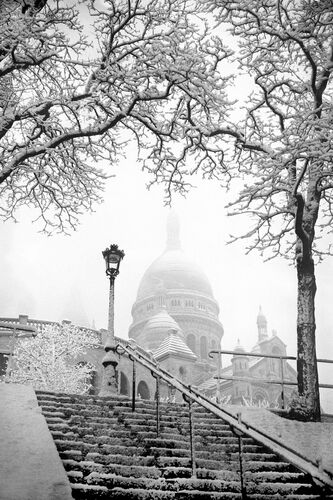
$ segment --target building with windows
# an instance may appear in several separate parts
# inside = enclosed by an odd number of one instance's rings
[[[283,357],[287,355],[286,346],[278,336],[274,329],[269,336],[267,326],[267,321],[260,306],[257,318],[257,342],[248,353],[240,343],[239,339],[234,349],[234,353],[229,364],[217,370],[212,377],[200,384],[199,390],[209,396],[217,398],[221,401],[237,404],[264,405],[274,407],[286,407],[295,388],[297,374],[293,367]],[[284,384],[282,389],[282,379]]]
[[[170,212],[167,222],[167,238],[165,250],[146,270],[139,285],[136,300],[132,308],[132,323],[129,329],[129,337],[155,357],[162,366],[170,370],[179,378],[193,385],[198,385],[209,377],[215,369],[215,362],[207,355],[210,350],[219,348],[223,334],[223,328],[219,318],[219,306],[213,295],[212,289],[208,279],[202,270],[194,263],[189,260],[181,248],[179,220],[174,213]]]
[[[154,358],[159,365],[185,383],[195,386],[208,396],[221,398],[231,403],[241,404],[245,399],[257,402],[266,401],[273,405],[281,400],[281,386],[277,384],[265,384],[265,380],[272,381],[283,378],[287,381],[296,381],[296,373],[287,362],[276,358],[266,358],[265,354],[280,356],[286,355],[286,346],[274,331],[270,337],[267,331],[267,321],[260,308],[257,319],[258,339],[252,351],[256,356],[247,356],[239,342],[235,349],[236,353],[228,366],[218,369],[216,356],[210,357],[208,352],[220,350],[223,336],[223,328],[219,318],[219,305],[215,299],[208,278],[201,269],[186,256],[181,247],[179,220],[174,213],[170,212],[167,222],[167,232],[166,245],[162,254],[156,258],[144,273],[139,285],[136,299],[132,309],[132,322],[129,328],[128,338],[131,343]],[[31,320],[26,316],[22,316],[18,319],[2,318],[3,327],[0,332],[0,376],[5,373],[7,356],[13,349],[14,332],[19,328],[26,328],[31,325],[37,330],[50,322]],[[103,374],[102,360],[105,353],[103,347],[107,332],[99,330],[100,347],[87,354],[86,359],[79,362],[90,361],[96,368],[93,382],[95,394],[99,392]],[[143,367],[139,366],[136,369],[136,392],[143,399],[153,399],[155,395],[155,379]],[[121,356],[117,367],[119,393],[131,396],[133,365],[131,360]],[[167,386],[161,388],[162,397],[170,397]],[[288,385],[285,392],[286,399],[294,387]],[[219,375],[225,378],[218,379]]]

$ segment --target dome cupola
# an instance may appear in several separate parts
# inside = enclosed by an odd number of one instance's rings
[[[165,251],[150,265],[144,274],[139,286],[136,300],[141,300],[156,295],[162,286],[165,291],[178,290],[190,290],[213,298],[212,290],[208,279],[199,267],[188,259],[181,248],[179,219],[175,213],[170,211],[167,221],[167,238]]]
[[[171,329],[181,331],[182,337],[187,345],[195,338],[196,349],[199,350],[199,346],[204,343],[208,349],[215,345],[219,345],[223,334],[223,328],[218,318],[219,308],[213,294],[209,280],[201,268],[190,260],[182,250],[180,239],[180,226],[178,216],[170,210],[167,220],[167,231],[166,246],[164,252],[156,259],[152,263],[145,272],[139,284],[136,300],[132,308],[133,321],[128,334],[145,348],[154,349],[167,337],[167,332]],[[202,356],[206,360],[207,356]]]
[[[144,346],[149,350],[153,350],[157,348],[170,331],[177,331],[182,337],[183,335],[180,328],[177,322],[170,316],[165,307],[163,307],[161,311],[152,316],[146,323],[144,327],[140,333],[137,337],[136,340],[140,345]]]

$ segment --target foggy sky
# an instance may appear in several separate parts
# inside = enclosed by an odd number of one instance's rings
[[[109,179],[103,204],[95,207],[95,213],[84,215],[77,230],[69,236],[59,235],[48,237],[38,232],[42,228],[36,223],[32,223],[33,213],[29,210],[21,211],[18,224],[8,222],[0,224],[2,246],[0,268],[2,278],[0,283],[1,317],[16,317],[20,314],[28,314],[30,318],[57,321],[68,319],[81,326],[95,326],[103,329],[107,326],[108,285],[101,251],[114,242],[126,252],[116,281],[115,314],[115,331],[117,336],[126,337],[131,320],[131,308],[135,300],[140,280],[148,266],[164,251],[166,239],[166,220],[169,208],[163,206],[163,192],[159,186],[148,191],[145,186],[147,178],[136,164],[134,154],[129,154],[127,159],[115,168],[116,178]],[[282,258],[266,262],[257,254],[245,255],[245,241],[226,246],[230,232],[235,233],[238,225],[237,219],[227,217],[225,207],[227,200],[224,191],[214,182],[197,180],[197,187],[184,199],[175,198],[173,205],[179,216],[182,247],[190,259],[200,265],[212,284],[214,296],[220,307],[220,318],[225,330],[222,345],[223,349],[234,349],[238,338],[245,349],[251,349],[257,340],[256,318],[260,304],[267,319],[269,335],[273,328],[287,345],[288,354],[296,355],[296,269]],[[317,357],[333,358],[333,343],[331,335],[332,259],[328,259],[317,267]],[[324,383],[330,382],[326,367]]]

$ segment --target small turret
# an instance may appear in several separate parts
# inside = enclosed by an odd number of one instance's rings
[[[235,354],[233,356],[231,360],[232,366],[232,373],[234,377],[241,378],[245,378],[249,377],[249,357],[245,354],[245,350],[240,343],[239,338],[237,344],[234,350]],[[242,403],[242,397],[250,397],[251,391],[249,382],[246,380],[233,380],[233,397],[232,399],[234,404]]]
[[[263,314],[261,306],[259,308],[259,312],[257,318],[258,338],[258,342],[260,342],[265,339],[268,338],[267,327],[267,320],[264,314]]]

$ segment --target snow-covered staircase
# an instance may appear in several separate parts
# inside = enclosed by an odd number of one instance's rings
[[[187,404],[160,403],[160,431],[157,437],[156,422],[156,403],[152,401],[136,401],[136,411],[132,412],[131,403],[127,398],[120,396],[109,398],[48,393],[37,391],[37,397],[71,483],[73,497],[82,500],[111,498],[118,499],[271,499],[314,499],[333,498],[333,494],[323,487],[314,484],[311,475],[302,472],[249,437],[242,436],[242,461],[240,462],[239,439],[230,425],[198,405],[194,405],[194,438],[195,464],[192,463],[189,433],[189,414]],[[244,472],[241,481],[240,467]]]

